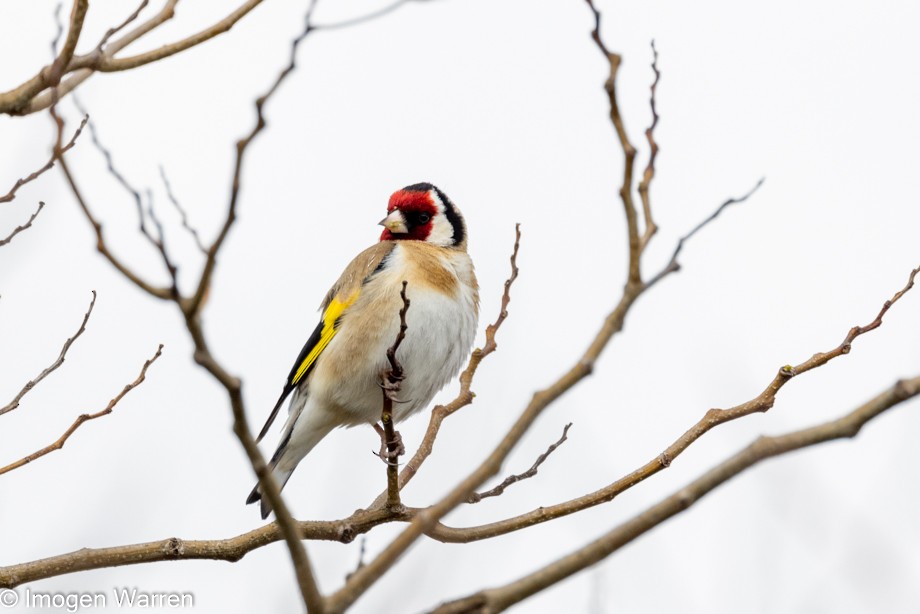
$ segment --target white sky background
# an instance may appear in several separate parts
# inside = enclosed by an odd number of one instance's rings
[[[601,2],[607,46],[625,55],[619,83],[622,112],[644,168],[651,38],[660,50],[658,174],[651,192],[660,232],[648,254],[646,275],[665,263],[679,237],[728,197],[744,194],[763,175],[767,183],[748,203],[732,209],[685,247],[682,270],[640,300],[590,378],[546,411],[506,464],[504,473],[522,471],[572,421],[569,441],[526,483],[447,517],[453,527],[480,524],[568,499],[604,485],[655,456],[711,407],[727,407],[757,396],[780,366],[837,346],[851,325],[868,323],[918,263],[918,182],[920,7],[912,2],[733,3]],[[522,222],[521,273],[497,352],[484,363],[476,379],[477,402],[450,419],[427,466],[403,494],[407,505],[431,503],[485,456],[530,397],[575,362],[615,301],[624,281],[626,248],[620,201],[621,154],[607,115],[606,62],[590,39],[591,13],[581,0],[532,3],[445,0],[413,4],[373,23],[312,35],[301,48],[297,71],[267,107],[269,125],[249,150],[238,221],[224,249],[205,317],[212,348],[227,369],[242,377],[252,428],[260,427],[316,317],[315,306],[352,256],[375,240],[390,192],[423,179],[437,183],[466,214],[483,298],[483,324],[495,318],[516,222]],[[39,199],[49,204],[33,226],[0,252],[0,403],[53,360],[78,325],[94,289],[100,293],[92,319],[61,367],[1,421],[2,465],[55,440],[79,413],[103,408],[162,342],[166,353],[110,416],[83,426],[62,450],[0,478],[3,565],[75,550],[167,538],[224,538],[261,526],[257,508],[242,505],[255,480],[234,436],[226,396],[191,359],[190,343],[174,307],[141,295],[94,251],[93,235],[55,169],[0,208],[0,236],[27,219]],[[516,607],[519,612],[810,612],[915,612],[920,595],[918,472],[913,444],[920,422],[915,401],[879,418],[852,441],[828,444],[758,466],[590,570]],[[210,239],[225,213],[236,140],[253,126],[253,104],[284,64],[306,5],[274,0],[259,7],[227,34],[179,56],[129,72],[93,76],[78,92],[121,169],[137,186],[152,187],[185,283],[197,277],[198,260],[160,188],[157,166],[163,164],[193,223]],[[920,296],[910,294],[846,356],[787,385],[771,412],[722,426],[691,447],[670,469],[601,508],[469,546],[419,543],[354,609],[359,612],[410,612],[518,577],[609,530],[762,434],[776,434],[839,416],[920,367]],[[297,611],[299,600],[286,548],[279,542],[235,562],[172,562],[83,573],[33,583],[33,591],[108,591],[122,585],[149,591],[192,591],[201,612]],[[284,492],[298,518],[338,519],[367,504],[386,483],[372,430],[334,432],[302,464]],[[103,161],[85,134],[68,156],[115,252],[151,279],[165,280],[155,253],[137,235],[134,205],[104,171]],[[54,3],[6,0],[0,8],[0,90],[14,86],[48,60]],[[0,192],[45,161],[53,132],[47,113],[23,118],[0,117]],[[181,3],[175,21],[128,51],[135,53],[181,37],[226,14],[226,2]],[[323,591],[336,590],[357,561],[359,543],[308,543]],[[134,2],[93,2],[80,53],[134,8]],[[372,10],[379,2],[321,2],[315,21],[326,24]],[[422,436],[426,417],[399,426],[410,453]],[[366,547],[373,556],[399,528],[373,530]],[[69,101],[61,106],[75,128],[77,115]],[[453,398],[455,382],[439,398]]]

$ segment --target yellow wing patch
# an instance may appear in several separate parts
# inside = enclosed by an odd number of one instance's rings
[[[356,301],[360,293],[359,288],[343,301],[336,297],[331,300],[323,315],[323,326],[319,340],[299,366],[290,384],[297,385],[332,339],[337,331],[336,322],[348,307]]]

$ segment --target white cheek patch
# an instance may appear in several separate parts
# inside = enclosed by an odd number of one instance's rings
[[[453,245],[453,226],[447,218],[444,205],[435,190],[430,190],[429,195],[437,210],[436,214],[432,219],[432,226],[431,231],[426,239],[427,242],[441,246],[449,246]]]

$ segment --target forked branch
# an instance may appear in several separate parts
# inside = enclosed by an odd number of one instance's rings
[[[33,453],[19,460],[0,468],[0,475],[10,472],[23,466],[54,451],[61,449],[73,433],[85,423],[110,414],[121,399],[129,392],[141,384],[145,379],[147,370],[151,364],[159,358],[164,345],[160,344],[155,354],[145,362],[137,378],[132,382],[126,385],[120,393],[110,400],[109,404],[104,409],[91,414],[81,414],[71,425],[56,441]]]

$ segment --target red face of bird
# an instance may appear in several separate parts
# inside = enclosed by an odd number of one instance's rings
[[[419,240],[446,247],[461,244],[465,239],[465,228],[463,220],[456,208],[442,191],[428,183],[419,183],[404,188],[396,192],[390,197],[388,205],[388,215],[379,224],[385,227],[379,240]]]

